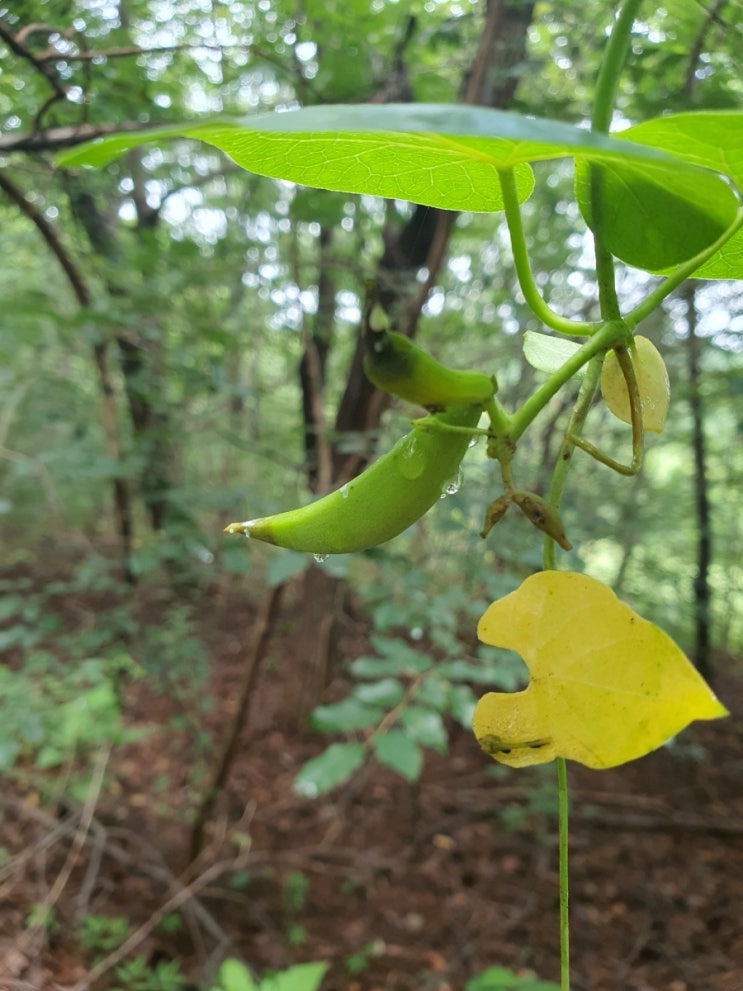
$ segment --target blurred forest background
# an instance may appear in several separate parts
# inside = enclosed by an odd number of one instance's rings
[[[376,394],[362,378],[358,344],[364,278],[377,277],[396,320],[445,363],[496,373],[506,409],[524,399],[540,377],[522,357],[522,332],[542,329],[520,297],[500,216],[459,214],[303,188],[245,173],[211,148],[189,140],[140,147],[100,172],[58,169],[54,154],[94,135],[217,114],[236,116],[325,102],[466,102],[585,123],[613,3],[516,0],[250,0],[8,0],[0,5],[0,533],[0,770],[3,774],[0,955],[18,987],[41,987],[50,979],[129,988],[181,987],[182,967],[206,981],[219,950],[276,969],[300,959],[334,960],[336,987],[461,987],[490,961],[555,974],[556,945],[533,934],[528,954],[513,933],[464,953],[446,950],[463,929],[430,937],[428,909],[416,903],[407,915],[408,937],[431,951],[412,962],[383,949],[361,899],[359,932],[311,934],[312,898],[337,920],[363,887],[348,866],[319,858],[346,879],[331,898],[292,842],[302,821],[317,832],[326,857],[349,822],[364,852],[364,829],[390,830],[381,873],[405,861],[409,822],[427,823],[426,775],[467,773],[469,803],[488,776],[465,728],[480,684],[518,685],[520,662],[476,646],[473,627],[484,606],[540,564],[540,536],[514,513],[481,542],[482,514],[500,487],[481,446],[468,452],[461,489],[388,547],[323,562],[221,535],[226,522],[289,508],[349,477],[406,430],[415,410]],[[743,291],[739,283],[701,282],[684,285],[641,330],[661,348],[672,377],[672,407],[665,433],[652,438],[640,478],[624,479],[580,455],[576,458],[563,511],[573,549],[563,566],[591,572],[673,636],[719,684],[734,676],[743,644],[743,539],[739,498],[743,461]],[[618,100],[617,128],[666,112],[741,107],[741,9],[735,0],[673,0],[643,8]],[[596,317],[593,259],[566,162],[538,164],[536,192],[523,211],[538,284],[555,310],[586,320]],[[572,399],[559,396],[521,442],[519,476],[526,488],[544,489]],[[511,831],[537,817],[541,863],[551,820],[547,778],[497,781],[513,801]],[[330,803],[310,800],[363,763],[343,749],[292,784],[303,763],[346,730],[364,742],[364,767]],[[630,435],[597,404],[588,421],[591,438],[621,457]],[[380,743],[375,727],[394,706],[404,713],[398,756]],[[650,277],[622,269],[619,299],[635,301]],[[605,987],[595,960],[576,976],[576,989]],[[675,989],[667,977],[629,976],[623,987]],[[461,841],[443,827],[428,834],[442,857]],[[374,801],[404,812],[405,828],[367,807]],[[387,660],[386,678],[369,682],[368,654]],[[708,970],[678,990],[723,987]],[[210,908],[201,896],[225,874],[231,880]],[[481,835],[461,857],[491,857]],[[108,959],[141,924],[146,928],[120,958]],[[726,943],[714,974],[730,971],[733,949]],[[478,899],[479,867],[464,896]]]

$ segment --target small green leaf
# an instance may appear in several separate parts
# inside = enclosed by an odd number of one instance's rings
[[[449,705],[449,686],[447,682],[440,677],[439,678],[438,672],[426,678],[420,686],[415,696],[416,702],[439,712],[443,712],[447,710]]]
[[[385,733],[375,735],[373,741],[377,758],[380,763],[388,767],[404,778],[409,781],[415,781],[419,778],[423,761],[423,756],[420,746],[405,733],[400,730],[393,729]]]
[[[408,650],[403,656],[393,658],[359,657],[352,662],[350,668],[353,675],[358,678],[376,679],[386,676],[402,676],[418,674],[431,668],[433,662],[430,658],[420,653]]]
[[[289,550],[281,550],[270,558],[267,568],[267,583],[270,587],[274,588],[305,571],[312,562],[309,555]]]
[[[448,734],[442,717],[439,713],[422,706],[412,705],[404,710],[400,717],[400,724],[413,740],[442,754],[447,753],[448,743]]]
[[[385,678],[375,682],[358,685],[354,689],[351,697],[355,698],[367,705],[381,706],[388,708],[398,704],[402,699],[404,692],[403,686],[395,678]]]
[[[352,695],[337,703],[317,707],[310,716],[309,723],[312,728],[322,732],[339,733],[362,729],[375,725],[384,717],[385,709],[379,705],[371,705]]]
[[[540,371],[551,374],[558,370],[579,349],[580,345],[571,340],[526,330],[523,339],[523,350],[525,358],[531,366]],[[585,366],[578,371],[578,376],[583,376],[585,372]]]
[[[467,728],[471,727],[473,716],[477,702],[474,694],[470,688],[464,684],[459,684],[450,686],[448,694],[448,704],[452,715],[462,726]]]
[[[317,991],[329,965],[324,962],[315,962],[296,965],[276,974],[264,977],[260,986],[260,991]]]
[[[217,974],[218,987],[213,991],[259,991],[258,986],[253,980],[245,965],[238,960],[230,958],[225,960],[220,967]]]
[[[363,744],[352,742],[332,744],[321,754],[305,763],[296,776],[293,787],[296,793],[308,798],[315,798],[330,791],[350,778],[363,763],[366,751]]]
[[[519,976],[512,971],[502,967],[491,967],[467,983],[463,991],[559,991],[559,986],[551,982],[545,982],[532,977]]]

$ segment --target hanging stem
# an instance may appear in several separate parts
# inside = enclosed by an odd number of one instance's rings
[[[558,509],[576,443],[581,443],[581,434],[600,377],[603,351],[612,345],[621,344],[620,337],[627,334],[627,325],[622,322],[616,290],[613,256],[605,246],[601,233],[600,198],[601,173],[594,168],[591,172],[592,227],[596,251],[596,271],[603,326],[587,331],[594,336],[578,353],[583,363],[588,359],[584,377],[552,476],[547,501],[554,510]],[[641,0],[625,0],[604,53],[598,78],[591,129],[608,133],[620,72],[629,49],[632,25]],[[564,758],[557,758],[559,841],[559,879],[560,991],[570,991],[569,873],[568,869],[569,797],[566,762]],[[641,457],[642,422],[638,391],[634,370],[626,350],[619,347],[627,361],[621,363],[631,396],[633,436],[633,462]],[[528,400],[512,419],[514,435],[535,416]],[[543,551],[543,568],[547,570],[555,569],[555,542],[546,536]],[[513,238],[515,229],[523,241],[523,232],[509,219],[509,229]],[[523,276],[518,272],[523,292],[531,306],[531,298],[524,289]],[[600,345],[589,354],[586,349],[593,343]],[[501,183],[506,199],[506,185],[501,174]],[[545,320],[554,329],[564,330]]]
[[[566,760],[560,756],[556,761],[558,788],[559,867],[559,888],[560,892],[559,903],[560,929],[560,991],[570,991],[570,951],[569,928],[569,884],[568,861],[569,819],[569,796]]]
[[[641,399],[635,370],[627,347],[618,347],[615,353],[627,386],[632,430],[632,459],[630,465],[624,465],[607,455],[589,442],[568,432],[565,438],[604,465],[625,476],[632,476],[638,473],[642,465],[644,449],[644,434]]]

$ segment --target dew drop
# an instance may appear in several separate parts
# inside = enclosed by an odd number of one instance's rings
[[[426,468],[428,457],[414,432],[406,440],[401,448],[397,462],[401,474],[408,480],[413,480],[419,477]]]
[[[343,499],[347,499],[349,495],[349,487],[348,483],[343,484],[340,489],[340,494]]]
[[[421,640],[423,636],[423,628],[417,626],[410,629],[409,634],[410,638],[415,641]]]
[[[446,483],[442,491],[441,498],[445,498],[446,496],[455,495],[459,490],[463,482],[463,474],[461,468],[457,474]]]
[[[478,444],[479,440],[479,436],[473,436],[468,443],[468,448],[471,448],[470,449],[474,447]]]
[[[312,555],[316,563],[321,564],[327,560],[329,556],[327,553],[317,553]]]

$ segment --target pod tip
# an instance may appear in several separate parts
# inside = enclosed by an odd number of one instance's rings
[[[231,523],[225,527],[223,532],[231,535],[238,534],[243,534],[248,535],[250,524],[254,521],[246,521],[244,522],[237,522]]]

